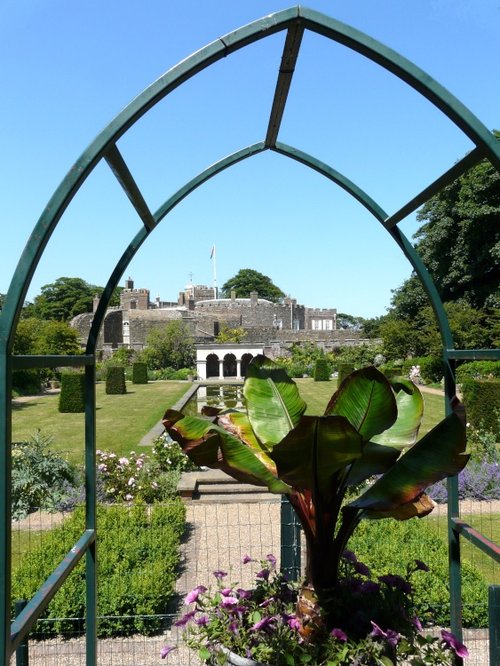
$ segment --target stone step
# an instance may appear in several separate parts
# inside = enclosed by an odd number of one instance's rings
[[[218,502],[223,501],[231,502],[240,501],[271,501],[277,497],[262,487],[238,482],[233,478],[220,470],[199,470],[201,471],[183,473],[177,487],[179,494],[186,500]]]

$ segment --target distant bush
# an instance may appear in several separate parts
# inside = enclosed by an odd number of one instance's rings
[[[99,543],[97,600],[98,624],[97,633],[99,637],[140,633],[148,635],[161,630],[163,620],[152,616],[164,614],[175,595],[175,586],[179,562],[179,546],[185,523],[185,508],[180,499],[175,499],[164,505],[155,505],[149,510],[143,506],[124,506],[98,507]],[[47,534],[40,545],[27,552],[12,576],[12,599],[29,599],[79,539],[84,529],[84,510],[78,509],[64,523]],[[82,560],[51,602],[43,616],[53,621],[38,623],[37,630],[41,627],[45,635],[55,635],[75,631],[74,618],[85,618],[85,566]]]
[[[38,509],[52,511],[56,510],[61,499],[75,483],[77,478],[76,469],[62,457],[50,450],[52,438],[43,435],[39,430],[27,441],[12,444],[12,514],[14,519],[18,520]]]
[[[473,361],[469,362],[465,362],[456,369],[456,383],[461,384],[468,379],[500,379],[500,362],[496,361]]]
[[[458,478],[458,490],[460,499],[468,499],[480,501],[490,501],[500,499],[500,465],[495,462],[488,462],[470,461],[466,468],[459,473]],[[436,502],[441,503],[447,502],[447,494],[446,481],[444,480],[436,483],[428,489],[428,493]]]
[[[59,396],[59,412],[64,413],[79,413],[85,411],[85,376],[81,373],[63,373],[61,376],[61,390]]]
[[[40,372],[37,370],[26,369],[28,370],[15,370],[12,374],[12,379],[13,393],[19,395],[31,395],[39,393],[42,388],[42,377]]]
[[[433,383],[440,382],[443,376],[443,367],[441,358],[433,356],[424,356],[422,357],[416,357],[409,359],[405,359],[403,363],[402,370],[403,374],[408,377],[411,369],[414,366],[420,366],[420,375],[425,383]]]
[[[329,381],[330,377],[330,371],[328,361],[324,358],[320,358],[316,360],[314,368],[314,372],[313,376],[315,381]]]
[[[183,368],[179,370],[174,370],[176,369],[168,367],[163,369],[155,370],[148,370],[148,379],[152,381],[163,380],[185,380],[191,377],[196,376],[196,370],[193,368]]]
[[[106,386],[105,390],[106,394],[126,394],[125,374],[123,366],[110,366],[107,368],[106,381]]]
[[[375,521],[362,521],[348,543],[348,548],[354,551],[361,561],[367,564],[372,572],[372,578],[389,573],[404,575],[407,563],[419,558],[429,566],[430,571],[414,577],[414,590],[415,613],[425,624],[449,626],[449,581],[447,545],[434,531],[431,524],[432,518],[421,520],[416,518],[406,521],[381,520]],[[487,585],[482,575],[468,561],[462,561],[462,590],[464,627],[488,627],[487,600]]]
[[[137,363],[139,362],[133,364],[132,369],[132,382],[135,384],[148,384],[148,376],[147,365],[144,363]]]
[[[463,401],[466,409],[467,419],[471,425],[477,428],[482,428],[493,432],[497,440],[500,436],[499,421],[498,416],[500,412],[500,380],[485,380],[467,379],[462,384]]]
[[[343,363],[338,365],[338,387],[343,382],[346,377],[354,371],[354,366],[349,364],[348,364]]]

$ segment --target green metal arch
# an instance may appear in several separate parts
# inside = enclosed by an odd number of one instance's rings
[[[13,367],[28,367],[28,360],[11,355],[15,330],[30,282],[50,237],[73,197],[99,162],[104,158],[129,197],[144,225],[131,241],[111,274],[97,310],[87,343],[87,354],[80,357],[42,357],[34,361],[34,366],[84,365],[86,372],[86,471],[89,488],[95,485],[93,448],[95,444],[95,350],[98,332],[113,290],[129,262],[158,223],[182,200],[210,178],[240,161],[268,149],[300,162],[333,181],[364,205],[389,232],[409,260],[424,285],[436,314],[444,346],[443,357],[450,370],[445,374],[447,396],[450,401],[454,393],[454,376],[449,362],[453,357],[453,341],[439,295],[417,253],[397,227],[397,223],[451,180],[485,156],[500,171],[500,145],[484,125],[457,99],[419,68],[392,50],[351,27],[307,8],[293,7],[276,13],[240,28],[211,43],[173,67],[136,97],[97,137],[83,153],[55,191],[37,223],[16,268],[0,317],[0,390],[3,410],[0,414],[0,551],[7,553],[10,547],[10,400],[11,372]],[[357,52],[383,67],[412,87],[439,109],[469,137],[476,147],[470,154],[395,214],[388,216],[376,202],[351,181],[328,165],[297,149],[276,141],[295,61],[299,51],[302,34],[307,28]],[[115,144],[143,115],[176,88],[213,63],[254,42],[284,30],[288,31],[268,132],[265,141],[245,148],[219,161],[188,182],[152,214]],[[95,494],[87,505],[86,531],[72,557],[62,563],[59,573],[45,585],[45,593],[54,593],[84,551],[91,552],[95,542]],[[38,597],[35,603],[30,603],[13,625],[10,639],[4,640],[0,666],[6,666],[12,651],[29,629],[45,599]],[[9,559],[7,555],[0,568],[0,631],[2,637],[9,636],[10,609]],[[88,611],[88,637],[95,626],[95,608]],[[87,652],[89,665],[95,662],[95,642]],[[88,571],[95,583],[95,562],[88,560]],[[457,494],[452,503],[452,516],[459,514]],[[95,591],[87,587],[89,607]]]

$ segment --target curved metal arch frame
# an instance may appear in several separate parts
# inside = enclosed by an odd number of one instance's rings
[[[494,137],[464,105],[418,67],[387,47],[351,27],[310,9],[296,7],[281,11],[245,26],[209,44],[168,71],[133,100],[98,136],[77,161],[55,192],[35,227],[15,271],[0,318],[0,388],[5,408],[0,415],[0,522],[0,550],[6,554],[0,573],[1,592],[0,621],[3,645],[0,663],[6,666],[12,652],[26,634],[50,595],[55,593],[83,553],[87,551],[87,575],[92,579],[87,588],[87,604],[92,606],[95,595],[95,480],[93,471],[95,446],[95,348],[99,329],[112,293],[127,265],[154,228],[178,203],[210,178],[243,159],[269,149],[296,160],[315,170],[349,192],[383,224],[400,247],[421,279],[436,314],[443,342],[443,355],[449,371],[445,373],[448,400],[455,392],[453,369],[449,359],[466,357],[455,349],[444,310],[434,284],[413,247],[397,227],[397,223],[454,178],[486,156],[500,171],[500,149]],[[390,218],[366,193],[331,167],[296,149],[276,141],[296,58],[304,29],[318,33],[357,52],[390,71],[421,94],[437,107],[469,137],[476,147],[470,154]],[[35,603],[31,602],[10,628],[10,398],[12,369],[22,367],[53,367],[60,364],[85,366],[87,399],[85,416],[87,485],[93,500],[87,505],[86,532],[75,548],[77,555],[66,559],[48,580]],[[153,216],[115,144],[139,118],[176,88],[206,67],[247,45],[283,30],[288,30],[278,83],[266,140],[237,152],[205,170],[166,201]],[[73,197],[96,166],[104,158],[129,197],[144,225],[131,242],[112,272],[95,316],[84,357],[12,357],[12,344],[22,306],[32,277],[51,235]],[[95,664],[95,610],[89,609],[87,636],[87,665]],[[451,549],[459,547],[450,529]],[[455,507],[450,515],[458,515],[458,498]],[[456,629],[460,632],[460,615]]]

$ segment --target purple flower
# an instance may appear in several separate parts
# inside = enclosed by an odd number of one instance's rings
[[[227,576],[227,572],[225,572],[221,570],[216,570],[218,571],[214,571],[213,574],[216,579],[220,580]]]
[[[207,591],[206,587],[202,585],[200,585],[195,588],[187,594],[184,600],[185,605],[188,605],[198,600],[199,595]]]
[[[411,618],[411,622],[420,633],[423,629],[422,625],[419,618],[416,616],[415,616]]]
[[[199,626],[204,626],[208,625],[209,621],[209,619],[207,615],[202,615],[200,616],[194,620],[195,624]]]
[[[363,563],[358,561],[359,562],[356,562],[354,566],[356,573],[357,573],[364,576],[369,577],[371,576],[371,572],[369,568],[364,564]]]
[[[263,618],[259,621],[254,624],[251,628],[252,631],[257,631],[265,629],[274,622],[275,618],[267,616]]]
[[[224,588],[220,590],[220,594],[227,597],[227,596],[231,596],[232,590],[231,588]]]
[[[370,594],[377,593],[380,591],[380,585],[374,582],[374,581],[369,580],[364,582],[363,582],[361,590],[361,592]]]
[[[269,569],[265,568],[256,574],[256,578],[259,578],[267,581],[269,577],[270,573]]]
[[[164,645],[166,646],[163,646],[160,652],[160,655],[162,659],[165,659],[170,652],[176,649],[176,647],[174,646]]]
[[[378,579],[389,587],[397,588],[406,594],[411,594],[412,588],[410,584],[403,578],[397,575],[389,574],[385,575],[381,576],[380,575]]]
[[[469,655],[468,651],[465,645],[460,642],[454,635],[454,634],[445,630],[441,630],[441,636],[445,644],[453,650],[457,656],[462,657],[468,657]]]
[[[237,605],[238,605],[238,600],[236,597],[228,596],[224,596],[221,601],[220,604],[223,608],[231,608]]]
[[[250,590],[246,590],[242,588],[238,588],[236,591],[240,599],[250,599],[252,595],[252,593]]]
[[[268,554],[266,557],[266,560],[270,563],[272,567],[275,567],[277,562],[277,561],[276,557],[272,554]]]
[[[342,554],[342,557],[349,562],[353,563],[354,564],[358,561],[356,556],[352,551],[345,549]]]
[[[401,637],[399,633],[391,629],[388,629],[386,633],[387,634],[386,638],[386,642],[393,647],[396,647]]]
[[[288,618],[287,623],[290,628],[297,631],[301,629],[301,623],[298,619],[297,617],[292,615]]]
[[[238,624],[236,621],[232,621],[234,622],[231,622],[228,628],[230,632],[234,634],[238,634],[239,633],[238,628]]]
[[[373,628],[371,633],[370,636],[375,637],[380,637],[385,638],[387,637],[387,633],[380,628],[375,622],[371,621],[370,621]]]
[[[174,626],[182,627],[186,625],[187,623],[193,619],[196,613],[196,611],[192,611],[187,613],[174,623]]]
[[[416,559],[415,562],[416,569],[419,570],[426,572],[429,572],[430,570],[428,566],[422,561],[418,559]]]
[[[245,555],[242,559],[242,563],[245,564],[255,561],[249,555]]]
[[[331,636],[340,641],[345,642],[349,639],[348,638],[346,634],[342,629],[338,628],[334,628],[330,633]]]

